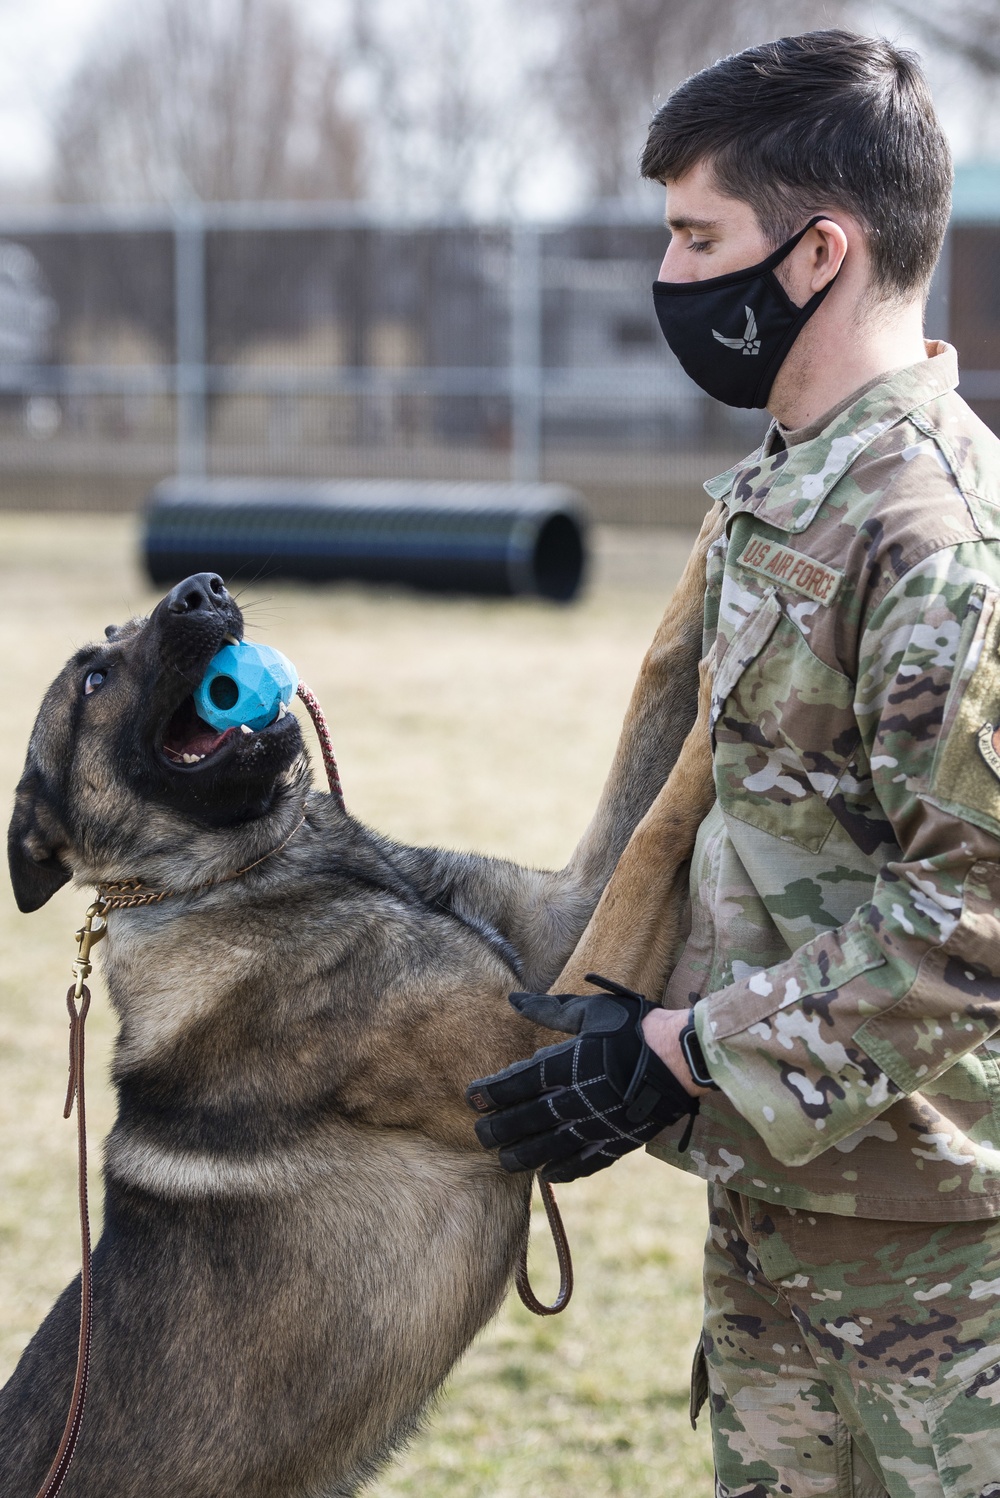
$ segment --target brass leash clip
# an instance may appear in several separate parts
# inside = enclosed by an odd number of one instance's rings
[[[84,984],[92,971],[90,956],[92,948],[106,935],[107,927],[103,903],[95,902],[87,909],[84,925],[77,931],[78,949],[72,968],[75,979],[74,999],[78,1001],[82,998]]]
[[[78,951],[71,968],[76,982],[67,992],[66,1001],[70,1019],[69,1058],[69,1074],[64,1117],[69,1118],[78,1092],[83,1067],[83,1024],[89,1010],[90,994],[85,982],[92,971],[90,956],[93,947],[106,935],[107,926],[104,903],[96,900],[87,910],[83,926],[77,931]]]

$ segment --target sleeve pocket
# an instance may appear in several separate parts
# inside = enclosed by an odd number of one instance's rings
[[[713,696],[711,712],[711,725],[713,729],[725,703],[742,675],[767,644],[782,615],[782,608],[772,587],[763,597],[761,603],[744,622],[731,640],[713,678]]]

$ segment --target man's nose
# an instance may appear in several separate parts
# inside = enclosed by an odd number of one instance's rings
[[[672,239],[668,244],[661,263],[657,279],[664,282],[682,283],[695,281],[700,278],[692,272],[691,261],[697,257],[688,255],[685,262],[682,249],[678,241]]]

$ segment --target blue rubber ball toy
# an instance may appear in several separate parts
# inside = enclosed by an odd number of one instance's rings
[[[287,708],[298,686],[296,669],[282,653],[271,647],[246,641],[235,644],[227,644],[213,657],[201,682],[194,693],[196,710],[200,718],[219,732],[244,725],[254,731],[264,728],[278,716],[282,705]]]

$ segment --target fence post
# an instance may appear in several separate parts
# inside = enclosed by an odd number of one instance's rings
[[[512,412],[511,478],[519,482],[535,482],[542,478],[542,330],[541,231],[537,225],[518,224],[512,230],[511,255],[511,286],[510,388]]]
[[[178,476],[201,477],[205,475],[207,463],[206,377],[205,232],[203,215],[199,204],[186,204],[174,212],[175,368],[176,419],[176,464]]]

